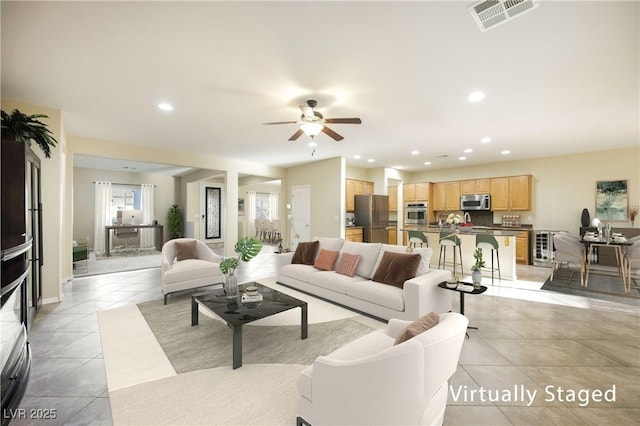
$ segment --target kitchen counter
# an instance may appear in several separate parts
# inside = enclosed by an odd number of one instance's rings
[[[472,227],[458,226],[459,234],[487,234],[495,236],[515,236],[523,232],[532,230],[529,228],[501,227],[494,227],[474,226]],[[431,225],[415,226],[407,225],[402,228],[403,231],[412,230],[416,230],[426,232],[440,232],[441,229],[443,232],[450,231],[450,227],[445,225],[445,226],[440,227],[436,225]]]
[[[461,241],[462,261],[464,276],[471,276],[471,267],[474,263],[473,254],[475,250],[475,235],[480,234],[485,234],[492,235],[497,238],[498,246],[502,279],[511,280],[517,280],[516,269],[516,236],[523,232],[532,230],[528,228],[498,227],[465,227],[459,226],[457,235]],[[429,247],[434,251],[431,260],[431,267],[437,268],[440,254],[440,246],[439,241],[440,235],[440,231],[450,233],[450,227],[446,226],[440,227],[436,225],[426,225],[422,226],[404,226],[400,231],[416,230],[421,231],[427,236],[429,243]],[[491,264],[491,253],[488,252],[484,254],[484,259],[489,267]],[[483,277],[490,277],[490,271],[482,270]],[[452,258],[452,254],[449,248],[446,255],[449,262]]]

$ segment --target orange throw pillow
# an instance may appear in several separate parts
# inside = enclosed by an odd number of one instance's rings
[[[321,270],[329,271],[333,271],[333,266],[338,256],[339,252],[337,251],[332,251],[321,249],[319,254],[314,264],[314,267]]]
[[[336,269],[336,273],[337,273],[351,277],[354,277],[360,258],[360,254],[351,254],[346,252],[342,254],[342,257]]]

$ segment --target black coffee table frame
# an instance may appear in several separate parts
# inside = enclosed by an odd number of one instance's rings
[[[229,300],[222,289],[197,293],[192,295],[191,326],[199,325],[199,305],[221,320],[233,331],[233,370],[242,366],[242,325],[282,312],[298,307],[301,307],[301,339],[306,339],[308,335],[308,314],[307,303],[271,288],[257,283],[247,283],[239,286],[239,293],[236,298]],[[245,287],[250,285],[257,286],[259,292],[263,297],[263,302],[241,303],[241,295]]]

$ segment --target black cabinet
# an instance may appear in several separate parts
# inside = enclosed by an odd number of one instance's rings
[[[28,330],[42,302],[42,276],[41,272],[43,263],[41,185],[40,161],[27,145],[17,142],[11,138],[3,137],[1,141],[1,233],[0,237],[1,283],[1,293],[0,316],[2,323],[2,340],[0,350],[0,363],[2,391],[2,426],[10,422],[10,416],[4,416],[18,406],[27,384],[31,361],[31,355],[28,342]]]

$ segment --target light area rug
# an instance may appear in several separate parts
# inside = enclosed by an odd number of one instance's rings
[[[353,312],[276,284],[270,280],[261,284],[279,288],[309,303],[309,338],[300,340],[300,309],[295,309],[270,317],[268,321],[256,322],[243,328],[243,366],[235,371],[230,367],[232,331],[220,322],[200,315],[200,325],[190,326],[190,295],[173,298],[166,307],[161,301],[101,311],[98,315],[113,420],[115,425],[169,424],[235,425],[292,424],[295,420],[297,394],[296,383],[299,373],[317,357],[377,328],[385,327],[383,323],[358,315]],[[161,327],[164,338],[175,343],[172,348],[164,348],[152,328]],[[156,318],[146,320],[141,311],[153,311]]]

